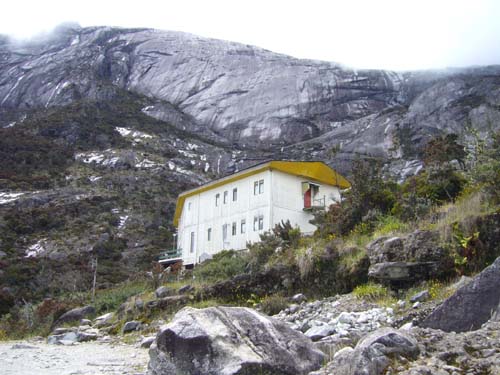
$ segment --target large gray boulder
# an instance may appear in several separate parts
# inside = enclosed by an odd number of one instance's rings
[[[171,323],[161,329],[150,350],[149,369],[152,375],[175,374],[222,375],[245,374],[277,374],[281,375],[306,374],[320,367],[325,355],[315,348],[311,340],[299,332],[293,330],[283,323],[249,308],[235,307],[212,307],[204,309],[197,309],[186,307],[177,313]]]
[[[449,272],[449,268],[450,258],[445,249],[440,245],[439,234],[434,231],[418,230],[404,237],[381,237],[373,241],[367,247],[367,253],[370,260],[369,276],[376,279],[399,283],[403,282],[407,283],[411,283],[441,276]]]
[[[336,375],[381,375],[390,363],[390,358],[396,356],[401,356],[407,358],[414,359],[418,356],[419,352],[417,341],[407,333],[386,327],[373,332],[361,340],[356,346],[354,350],[350,348],[346,348],[336,353],[333,360],[327,367]]]
[[[87,318],[95,314],[95,308],[91,305],[73,309],[67,312],[60,316],[54,324],[54,328],[62,324],[69,322],[79,321],[82,319]]]
[[[420,325],[424,327],[428,327],[445,331],[463,332],[477,329],[495,315],[498,316],[500,312],[500,256],[494,263],[485,269],[470,282],[460,288],[429,315]]]

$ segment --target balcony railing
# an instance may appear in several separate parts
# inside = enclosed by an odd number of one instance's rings
[[[326,197],[322,197],[324,198],[314,199],[304,199],[304,206],[303,210],[311,210],[315,208],[325,208],[326,206]]]
[[[164,252],[160,254],[159,259],[160,263],[171,262],[171,261],[180,260],[182,259],[182,249],[172,249]]]

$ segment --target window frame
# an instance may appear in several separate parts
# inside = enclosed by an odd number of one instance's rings
[[[217,193],[215,196],[215,207],[218,207],[219,205],[220,197],[220,193]]]
[[[238,223],[234,222],[232,224],[231,230],[232,236],[236,236],[237,234],[237,224]]]
[[[238,190],[237,188],[233,188],[232,193],[232,201],[235,202],[237,201]]]
[[[194,253],[195,245],[195,233],[193,230],[190,234],[190,254]]]
[[[228,191],[224,191],[223,194],[223,204],[227,204],[228,200]]]
[[[262,180],[259,180],[259,195],[264,193],[264,179],[260,179]]]
[[[207,229],[207,242],[211,242],[212,233],[212,229],[211,227]]]
[[[240,223],[240,234],[245,234],[246,232],[246,219],[242,219]]]

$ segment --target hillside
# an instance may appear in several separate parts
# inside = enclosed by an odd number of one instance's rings
[[[444,133],[456,133],[464,143],[475,134],[497,129],[500,117],[500,66],[438,71],[400,73],[376,70],[354,70],[334,63],[296,59],[247,45],[203,38],[187,34],[147,29],[124,29],[105,27],[84,28],[63,26],[50,35],[22,43],[0,37],[0,247],[0,283],[5,300],[38,299],[58,293],[88,290],[92,279],[92,258],[100,258],[98,287],[110,286],[150,267],[157,254],[171,244],[172,227],[171,220],[177,194],[183,190],[267,158],[322,159],[341,172],[349,173],[356,157],[382,160],[388,170],[400,178],[411,175],[422,168],[423,149],[429,138]]]

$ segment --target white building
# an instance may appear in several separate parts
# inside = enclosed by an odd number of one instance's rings
[[[316,228],[308,221],[312,219],[312,207],[327,207],[340,199],[340,190],[350,186],[349,182],[335,171],[322,162],[269,161],[187,191],[179,195],[173,224],[178,228],[176,251],[168,253],[159,260],[163,263],[170,263],[182,260],[184,265],[189,267],[206,259],[224,249],[245,250],[247,242],[258,242],[262,233],[270,230],[278,223],[289,220],[293,226],[298,226],[302,233],[312,233]]]

